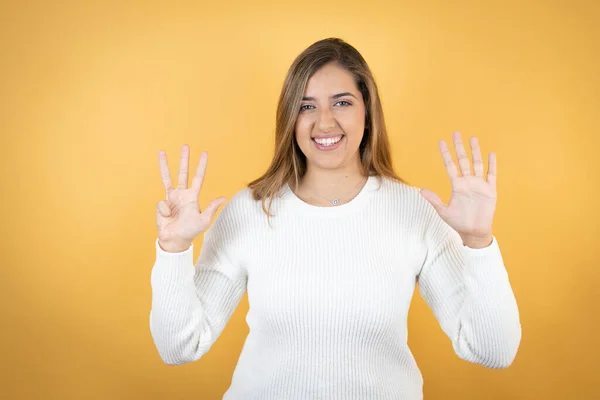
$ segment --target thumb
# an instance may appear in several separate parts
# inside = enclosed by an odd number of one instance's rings
[[[428,189],[421,189],[420,193],[423,198],[424,198],[433,206],[436,211],[440,216],[444,215],[446,207],[446,206],[442,201],[438,195],[432,191]]]
[[[212,219],[215,213],[219,207],[220,206],[227,201],[227,198],[223,197],[219,197],[219,198],[213,200],[208,204],[203,213],[204,214],[210,219]]]

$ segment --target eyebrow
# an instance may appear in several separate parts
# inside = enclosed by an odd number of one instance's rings
[[[337,99],[341,97],[348,96],[354,97],[356,100],[356,96],[349,92],[343,92],[334,95],[329,98],[332,99]],[[315,98],[313,97],[304,97],[303,96],[302,101],[315,101]]]

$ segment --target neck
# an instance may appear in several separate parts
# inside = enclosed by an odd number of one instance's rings
[[[300,181],[300,187],[309,187],[315,190],[323,191],[334,190],[334,191],[350,186],[354,183],[354,184],[364,175],[361,168],[358,165],[348,166],[336,169],[320,169],[309,164],[306,172],[304,176]]]
[[[348,192],[358,190],[357,186],[364,180],[364,175],[361,168],[358,164],[342,168],[325,170],[310,166],[307,167],[307,172],[301,180],[296,192],[304,201],[320,204],[328,204],[330,200],[340,197],[347,197]]]

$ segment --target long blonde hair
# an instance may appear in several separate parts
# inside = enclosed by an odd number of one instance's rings
[[[263,212],[271,218],[271,205],[274,198],[284,186],[294,178],[297,186],[306,172],[306,158],[299,147],[295,137],[295,124],[299,113],[301,101],[309,78],[321,67],[332,62],[349,71],[355,78],[356,84],[362,95],[366,110],[365,132],[359,147],[361,164],[364,176],[383,176],[399,182],[407,182],[394,173],[390,151],[390,146],[377,86],[368,65],[362,56],[353,46],[338,38],[328,38],[316,42],[304,50],[294,61],[288,71],[279,99],[276,115],[275,152],[270,165],[263,175],[248,184],[254,200],[261,200]]]

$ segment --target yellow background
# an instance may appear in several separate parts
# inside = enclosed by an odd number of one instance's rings
[[[161,2],[3,1],[0,6],[0,105],[2,212],[0,301],[1,399],[219,399],[229,384],[245,335],[246,296],[213,349],[198,362],[177,367],[163,365],[152,342],[148,324],[151,296],[150,273],[155,257],[155,206],[164,195],[158,167],[158,150],[166,150],[175,180],[181,144],[190,143],[192,171],[203,149],[211,156],[200,205],[219,195],[230,196],[264,171],[272,154],[276,101],[288,66],[305,47],[322,38],[338,35],[359,49],[369,63],[380,87],[398,173],[413,185],[433,189],[447,202],[451,190],[436,143],[442,138],[450,143],[452,130],[479,137],[486,162],[489,151],[497,152],[499,200],[494,227],[520,307],[524,337],[515,363],[507,370],[490,370],[459,360],[418,293],[409,316],[410,344],[425,378],[425,399],[600,399],[598,324],[600,142],[598,119],[600,108],[600,2],[591,1],[358,1],[332,2]],[[197,258],[202,238],[195,241]]]

